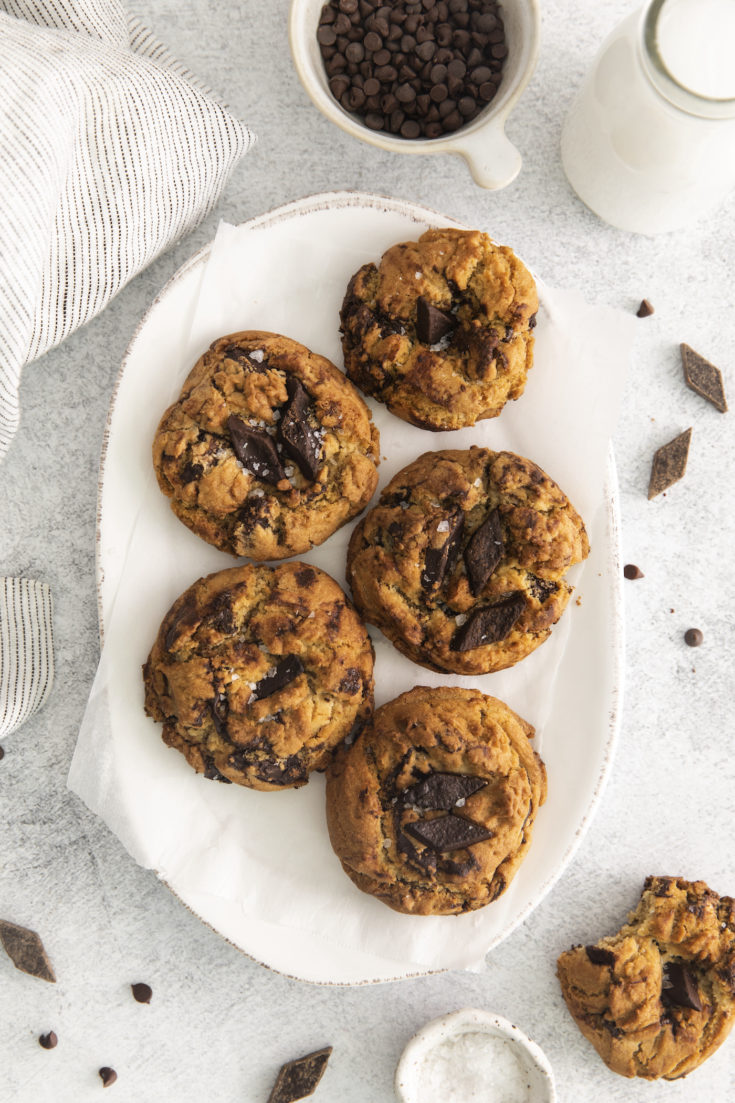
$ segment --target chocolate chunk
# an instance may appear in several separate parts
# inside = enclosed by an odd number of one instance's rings
[[[429,810],[451,810],[459,800],[463,800],[487,785],[487,780],[473,776],[434,772],[415,784],[402,791],[400,797],[402,803]]]
[[[475,607],[470,613],[466,622],[454,633],[450,645],[450,650],[463,652],[505,639],[525,609],[526,599],[522,591],[511,591],[492,604]]]
[[[50,1032],[40,1035],[38,1041],[41,1047],[48,1050],[55,1048],[58,1043],[58,1037],[54,1031],[50,1031]]]
[[[416,333],[419,341],[430,346],[436,344],[455,329],[457,322],[455,317],[450,313],[439,309],[422,296],[417,299],[417,312]]]
[[[690,1008],[701,1012],[703,1008],[696,981],[688,968],[682,961],[670,961],[663,964],[662,989],[661,997],[665,1004]]]
[[[333,1048],[328,1046],[324,1048],[284,1064],[281,1068],[268,1099],[268,1103],[293,1103],[313,1094],[323,1075]]]
[[[471,537],[464,551],[464,557],[470,589],[473,596],[477,596],[482,590],[503,556],[504,550],[503,536],[499,511],[494,509]]]
[[[491,838],[493,833],[480,824],[476,823],[461,816],[451,814],[429,820],[416,821],[406,825],[404,829],[407,834],[434,850],[441,853],[469,847],[474,844]]]
[[[654,309],[649,300],[643,298],[636,312],[636,316],[640,318],[648,317],[654,313]]]
[[[257,765],[257,772],[260,779],[271,784],[289,786],[297,782],[304,782],[308,780],[308,773],[301,758],[297,755],[291,755],[282,761],[276,762],[262,762]]]
[[[5,920],[0,920],[0,941],[14,965],[17,969],[30,975],[55,984],[56,978],[40,937],[35,932]]]
[[[227,726],[226,722],[229,711],[229,704],[226,696],[222,691],[218,691],[211,703],[212,718],[215,729],[222,738],[228,738]]]
[[[719,369],[696,352],[688,344],[681,343],[680,348],[685,380],[689,387],[712,404],[721,412],[726,412],[728,408],[725,396],[722,375]]]
[[[700,629],[690,628],[684,633],[684,639],[687,645],[694,647],[702,645],[703,640],[703,634]]]
[[[541,579],[537,576],[527,572],[527,580],[531,596],[541,603],[545,602],[549,597],[557,592],[559,588],[559,583],[552,580]]]
[[[657,450],[653,458],[648,493],[649,500],[661,493],[683,477],[686,469],[692,429],[690,428]]]
[[[350,667],[347,671],[345,675],[341,680],[339,684],[339,691],[351,695],[355,694],[362,689],[362,678],[359,669]]]
[[[645,577],[644,573],[640,569],[639,567],[633,564],[626,564],[623,569],[624,577],[630,580],[636,580]]]
[[[231,779],[228,778],[221,773],[214,764],[214,762],[210,760],[205,769],[203,775],[205,779],[212,780],[227,784],[232,784]]]
[[[117,1074],[113,1068],[109,1067],[101,1067],[99,1070],[99,1075],[105,1088],[112,1085],[117,1079]]]
[[[247,426],[241,419],[231,414],[227,420],[227,426],[232,442],[233,450],[243,466],[260,480],[277,486],[286,477],[273,441],[265,431]]]
[[[461,538],[464,522],[464,514],[462,510],[458,509],[444,517],[439,523],[437,530],[441,529],[445,536],[443,543],[438,547],[427,548],[424,559],[424,568],[421,574],[421,585],[424,592],[429,596],[437,593],[441,588],[446,577],[454,567],[459,551],[459,543]]]
[[[593,945],[589,945],[585,947],[585,951],[590,962],[597,965],[613,965],[616,959],[614,953],[607,949]]]
[[[322,448],[319,433],[310,422],[314,418],[313,407],[306,390],[295,376],[289,375],[287,381],[289,401],[278,424],[278,435],[284,451],[296,463],[304,477],[312,481],[316,479],[321,462]]]
[[[291,655],[280,661],[269,674],[258,682],[253,689],[248,704],[270,696],[286,686],[304,672],[304,666],[302,660],[297,656]]]
[[[146,1004],[150,1004],[152,996],[152,988],[146,983],[142,982],[139,982],[131,984],[131,991],[136,1002]]]

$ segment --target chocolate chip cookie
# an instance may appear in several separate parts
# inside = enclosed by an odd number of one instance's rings
[[[727,1036],[735,1019],[735,900],[712,892],[703,881],[690,882],[672,877],[648,877],[639,904],[620,931],[591,945],[574,947],[558,958],[558,972],[564,999],[579,1028],[613,1071],[627,1077],[676,1079],[690,1073],[718,1048]]]
[[[322,570],[295,561],[275,566],[247,565],[221,571],[196,581],[174,603],[164,619],[144,669],[146,714],[163,724],[163,741],[182,752],[191,766],[208,778],[268,791],[302,786],[312,770],[325,768],[335,745],[362,725],[373,709],[373,649],[364,626],[338,584]]]
[[[397,474],[385,488],[377,504],[355,528],[349,545],[347,575],[357,607],[365,619],[376,625],[404,655],[429,669],[468,675],[488,673],[513,665],[541,644],[563,612],[573,588],[563,579],[568,568],[586,558],[590,548],[582,520],[560,488],[535,463],[512,453],[473,447],[468,450],[427,452]]]
[[[288,338],[267,332],[245,331],[217,339],[192,369],[176,402],[163,415],[153,442],[153,461],[160,488],[170,498],[173,512],[188,528],[224,552],[256,559],[280,559],[304,552],[321,543],[363,509],[375,491],[380,441],[365,402],[332,362]]]
[[[341,747],[327,770],[327,819],[331,843],[346,873],[360,890],[372,894],[397,911],[419,915],[447,915],[471,911],[491,903],[506,889],[529,848],[535,814],[547,795],[544,765],[529,743],[534,729],[500,701],[475,690],[418,686],[378,709],[352,745]]]
[[[496,417],[508,401],[521,396],[532,361],[538,297],[533,277],[509,248],[495,244],[484,232],[455,229],[431,229],[416,241],[396,244],[384,254],[378,266],[368,262],[351,278],[341,310],[342,342],[346,373],[364,392],[384,402],[395,415],[421,428],[438,431],[470,426],[480,419]]]

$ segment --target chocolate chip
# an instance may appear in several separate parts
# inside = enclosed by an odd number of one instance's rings
[[[407,834],[432,849],[440,853],[466,848],[474,844],[489,839],[494,833],[481,825],[457,815],[451,814],[429,820],[414,821],[403,828]]]
[[[231,414],[227,421],[227,426],[232,442],[233,450],[243,466],[260,480],[277,486],[286,477],[273,441],[265,431],[247,426],[241,419]]]
[[[630,580],[636,580],[645,577],[644,574],[639,567],[633,564],[626,564],[623,569],[624,577]]]
[[[437,531],[444,526],[442,531],[446,533],[443,543],[438,547],[431,547],[426,550],[424,560],[424,568],[421,574],[421,584],[423,592],[428,596],[436,594],[441,588],[447,575],[451,572],[458,556],[460,541],[464,523],[464,514],[462,510],[458,509],[444,517],[439,523]]]
[[[113,1068],[109,1067],[101,1067],[99,1070],[99,1075],[102,1081],[103,1087],[106,1088],[114,1084],[117,1079],[117,1074]]]
[[[152,988],[146,983],[142,982],[139,982],[131,984],[131,989],[134,999],[139,1003],[150,1004],[152,996]]]
[[[648,493],[649,500],[661,493],[683,477],[686,470],[688,454],[692,432],[690,428],[657,450],[653,458]]]
[[[0,747],[0,762],[3,759],[5,754],[4,749],[1,745]]]
[[[259,681],[254,687],[249,699],[249,703],[269,697],[289,684],[305,671],[302,660],[297,655],[290,655],[279,662],[268,675]]]
[[[221,783],[230,784],[232,783],[230,779],[223,775],[217,768],[212,760],[210,760],[207,765],[203,773],[204,778],[208,780],[213,780]]]
[[[487,780],[479,777],[438,772],[434,772],[400,793],[401,803],[429,810],[451,810],[459,800],[464,800],[488,784]]]
[[[35,932],[5,920],[0,920],[0,941],[14,965],[17,969],[30,975],[52,983],[56,981],[54,972],[39,935]]]
[[[703,633],[698,628],[689,628],[684,634],[684,639],[687,645],[693,647],[700,646],[703,641]]]
[[[297,464],[304,477],[312,481],[316,479],[320,467],[322,450],[319,433],[312,425],[310,420],[314,418],[313,407],[305,388],[295,376],[289,375],[287,382],[289,401],[278,424],[278,435],[284,450]]]
[[[495,508],[472,535],[464,551],[464,557],[471,594],[475,597],[481,592],[502,558],[504,551],[503,536],[499,511]]]
[[[450,650],[463,652],[482,646],[500,641],[506,638],[525,609],[526,599],[523,591],[511,591],[492,604],[475,607],[470,613],[466,622],[454,633],[450,645]]]
[[[424,297],[420,296],[417,301],[417,309],[416,332],[419,341],[428,345],[434,345],[454,330],[457,324],[456,319],[451,313],[437,308]]]
[[[607,949],[593,945],[589,945],[584,948],[589,961],[593,964],[600,965],[606,965],[610,966],[614,964],[616,959],[614,953]]]
[[[670,961],[663,964],[662,987],[661,997],[665,1004],[690,1008],[694,1010],[701,1011],[703,1007],[696,982],[691,972],[683,962],[677,961]]]
[[[643,299],[640,304],[636,312],[636,316],[640,318],[651,316],[654,312],[654,308],[648,299]]]
[[[40,1035],[38,1041],[41,1047],[48,1050],[55,1048],[58,1043],[58,1037],[54,1031],[50,1031],[50,1032]]]
[[[721,371],[686,344],[681,344],[680,348],[685,380],[689,387],[712,404],[721,412],[727,412],[727,407]]]
[[[349,668],[339,684],[339,691],[352,695],[356,694],[362,687],[362,678],[360,672],[357,668]]]
[[[293,1103],[313,1094],[323,1075],[333,1048],[329,1046],[282,1065],[268,1099],[268,1103]]]

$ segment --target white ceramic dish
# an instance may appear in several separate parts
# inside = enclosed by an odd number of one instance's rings
[[[237,862],[237,839],[249,837],[248,809],[258,808],[257,816],[278,816],[276,833],[266,834],[263,868],[275,889],[292,890],[277,883],[291,844],[278,836],[283,813],[295,808],[292,832],[308,828],[308,855],[318,876],[309,880],[313,907],[330,908],[330,893],[340,895],[340,905],[359,910],[359,920],[380,929],[396,914],[352,887],[330,850],[323,819],[323,778],[316,777],[303,789],[280,794],[259,794],[206,782],[192,774],[181,756],[163,746],[159,728],[143,715],[140,670],[161,619],[174,597],[195,578],[234,562],[192,535],[173,516],[152,475],[149,446],[159,417],[191,365],[172,360],[173,336],[185,328],[197,302],[208,249],[203,249],[175,275],[146,314],[126,354],[111,405],[101,465],[98,544],[100,623],[112,677],[106,686],[119,780],[113,794],[126,815],[127,831],[119,832],[133,854],[152,839],[145,792],[152,776],[160,770],[189,798],[190,785],[207,805],[206,814],[227,823],[228,862]],[[480,923],[483,954],[504,939],[544,897],[569,861],[589,823],[612,758],[622,674],[621,595],[615,469],[610,458],[604,499],[591,524],[592,555],[585,569],[582,604],[567,611],[568,635],[554,690],[559,704],[547,718],[539,738],[551,781],[548,801],[539,814],[533,846],[509,889],[498,902],[472,916],[418,922]],[[451,225],[451,220],[419,206],[357,193],[334,193],[297,201],[245,224],[243,267],[266,274],[253,299],[268,328],[276,328],[277,310],[286,309],[289,334],[339,362],[337,313],[348,275],[368,257],[377,257],[390,243],[416,237],[429,225]],[[269,922],[265,908],[254,911],[212,889],[192,889],[190,879],[169,876],[166,883],[202,919],[255,959],[286,974],[314,982],[355,984],[407,977],[431,971],[391,957],[393,942],[384,938],[388,953],[368,952],[292,924]],[[373,405],[382,436],[381,483],[419,451],[452,445],[452,434],[434,435],[412,428]],[[377,673],[407,663],[407,684],[452,682],[412,666],[376,634]],[[477,442],[499,448],[500,421],[511,427],[524,399],[500,418],[477,427]],[[530,682],[552,655],[553,639],[511,673]],[[343,581],[343,573],[321,557],[331,548],[344,549],[349,529],[308,556]],[[164,792],[165,806],[155,808],[162,831],[171,831],[178,802]],[[176,839],[201,838],[199,824],[187,821],[176,828]],[[520,707],[496,682],[483,688]],[[133,535],[142,522],[146,533],[141,550]],[[318,256],[320,279],[303,261]]]
[[[319,110],[331,121],[351,135],[387,151],[406,154],[458,154],[465,158],[476,184],[488,189],[499,189],[511,183],[521,169],[521,155],[505,136],[504,129],[508,117],[531,77],[538,57],[540,17],[537,0],[501,0],[508,50],[501,85],[491,103],[471,122],[454,133],[435,139],[408,140],[372,130],[362,123],[358,117],[345,111],[330,92],[316,37],[319,18],[324,0],[292,0],[289,22],[289,38],[294,63],[305,90]]]
[[[511,1068],[516,1064],[523,1077],[517,1085],[518,1090],[513,1092],[505,1085],[506,1091],[501,1095],[491,1090],[492,1084],[487,1084],[487,1099],[504,1098],[523,1099],[524,1103],[554,1103],[556,1096],[552,1069],[543,1051],[516,1026],[503,1018],[480,1009],[466,1008],[443,1016],[428,1023],[409,1041],[397,1066],[395,1078],[395,1092],[400,1103],[435,1103],[434,1097],[428,1098],[422,1083],[427,1059],[441,1048],[446,1054],[447,1044],[461,1040],[463,1035],[479,1035],[487,1038],[491,1045],[501,1044],[505,1051],[503,1065],[507,1067],[509,1055]],[[486,1085],[475,1084],[472,1098],[481,1098],[477,1093]],[[436,1094],[436,1103],[445,1097],[440,1094]],[[461,1067],[456,1070],[461,1075]],[[495,1086],[501,1089],[502,1083]]]

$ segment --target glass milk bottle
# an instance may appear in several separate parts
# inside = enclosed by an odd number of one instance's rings
[[[566,175],[577,194],[599,217],[619,228],[647,235],[686,227],[713,209],[735,186],[735,0],[652,0],[644,9],[629,16],[608,36],[563,125],[561,157]]]

